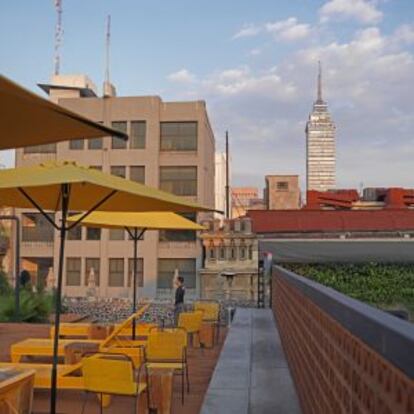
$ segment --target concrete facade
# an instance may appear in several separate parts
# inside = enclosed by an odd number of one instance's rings
[[[199,271],[200,277],[200,294],[202,298],[207,299],[252,302],[256,300],[257,296],[258,252],[258,243],[256,235],[252,231],[251,220],[247,218],[238,218],[231,220],[224,220],[224,225],[220,226],[220,220],[203,221],[203,225],[209,229],[202,232],[200,236],[205,250],[205,260],[204,267]]]
[[[16,150],[16,166],[30,165],[50,160],[73,160],[81,164],[100,169],[106,173],[112,173],[184,196],[188,199],[209,207],[214,207],[214,175],[215,139],[209,122],[205,101],[183,102],[164,102],[159,96],[119,97],[98,98],[93,89],[88,88],[89,83],[79,81],[79,77],[65,78],[65,87],[55,79],[55,85],[44,86],[53,101],[98,122],[120,129],[125,128],[130,137],[128,144],[108,136],[102,139],[58,143],[41,152],[33,148]],[[131,296],[130,279],[132,271],[128,259],[133,257],[133,244],[122,231],[102,230],[100,235],[84,228],[77,231],[81,232],[81,240],[68,239],[66,246],[66,262],[63,289],[66,296],[85,296],[88,276],[92,266],[98,282],[97,291],[101,297],[127,297]],[[156,231],[148,231],[138,245],[141,271],[139,297],[171,296],[172,291],[170,286],[176,268],[184,276],[189,296],[197,293],[196,271],[201,265],[201,246],[195,233],[171,232],[160,234]],[[23,236],[22,248],[23,266],[42,277],[49,271],[57,268],[58,238],[57,233],[44,237],[44,233],[32,238],[31,233],[36,225],[26,215],[23,219]],[[68,283],[68,271],[71,272],[71,283]],[[41,232],[52,231],[44,227]],[[200,213],[198,221],[205,217]]]
[[[283,210],[298,209],[300,208],[301,198],[299,184],[299,175],[268,175],[265,177],[266,185],[265,194],[266,208],[273,210]]]
[[[335,125],[327,108],[327,104],[322,98],[321,75],[321,71],[319,68],[318,83],[318,94],[317,99],[313,105],[313,110],[309,117],[306,127],[306,155],[307,191],[311,190],[324,191],[335,188],[336,184],[336,164]]]

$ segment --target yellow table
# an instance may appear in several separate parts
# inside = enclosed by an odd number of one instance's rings
[[[10,351],[11,361],[15,363],[20,362],[21,358],[25,356],[46,356],[51,357],[53,354],[53,341],[49,339],[40,339],[30,338],[11,345]],[[71,343],[79,341],[75,339],[60,339],[58,346],[58,356],[63,357],[65,354],[65,346]],[[83,342],[94,343],[100,344],[103,340],[83,340]]]
[[[19,370],[31,370],[34,374],[34,389],[49,389],[51,384],[51,376],[52,364],[20,363],[16,364],[14,363],[0,363],[0,371],[4,369]],[[84,388],[83,379],[81,372],[81,363],[73,365],[59,365],[57,368],[57,379],[58,389],[73,389],[80,390]]]
[[[169,368],[158,368],[152,367],[148,369],[149,376],[150,392],[150,398],[151,408],[156,409],[158,414],[170,414],[172,405],[173,385],[173,378],[174,370]]]
[[[4,367],[0,369],[0,413],[4,414],[25,413],[30,413],[32,410],[33,390],[35,371],[31,369],[17,369],[14,367]]]

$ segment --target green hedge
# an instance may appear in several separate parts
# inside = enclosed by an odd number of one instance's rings
[[[309,278],[324,285],[328,286],[345,294],[359,300],[384,309],[398,309],[407,310],[410,315],[410,320],[414,320],[414,264],[394,264],[366,263],[364,264],[282,264],[283,267],[296,273]]]

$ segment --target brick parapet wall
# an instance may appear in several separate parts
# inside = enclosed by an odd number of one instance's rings
[[[383,334],[384,341],[382,345],[386,358],[366,342],[332,316],[318,301],[323,301],[326,288],[321,287],[318,296],[310,294],[312,290],[318,289],[318,284],[312,282],[312,287],[306,280],[279,267],[273,267],[272,306],[303,410],[305,414],[357,413],[366,414],[405,414],[414,413],[414,383],[412,375],[412,357],[414,346],[411,326],[407,324],[408,334],[394,340],[393,344],[399,346],[386,352],[388,335]],[[394,363],[390,361],[390,352],[400,352]],[[336,311],[344,312],[344,301],[336,305]],[[369,323],[365,319],[363,323],[369,332]],[[298,283],[303,283],[304,289],[299,288]],[[398,364],[407,369],[399,369]],[[331,294],[330,307],[333,299]],[[389,323],[388,314],[385,318]],[[355,326],[360,321],[355,320]],[[396,326],[401,322],[397,320]],[[353,317],[358,317],[356,312]]]

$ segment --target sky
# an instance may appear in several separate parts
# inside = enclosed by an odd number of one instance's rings
[[[234,186],[251,185],[263,188],[265,174],[300,174],[303,187],[305,179],[305,125],[316,96],[317,61],[322,60],[323,94],[337,128],[337,187],[354,188],[377,186],[393,186],[414,187],[414,1],[410,0],[208,0],[63,0],[63,41],[61,49],[61,74],[85,73],[100,87],[104,76],[106,15],[111,14],[111,78],[120,96],[145,95],[160,95],[164,101],[205,99],[216,140],[216,150],[223,150],[225,130],[229,131]],[[54,35],[56,16],[53,0],[0,0],[0,72],[35,92],[42,94],[35,84],[48,81],[53,71]],[[10,166],[13,162],[13,153],[0,153],[0,163]]]

